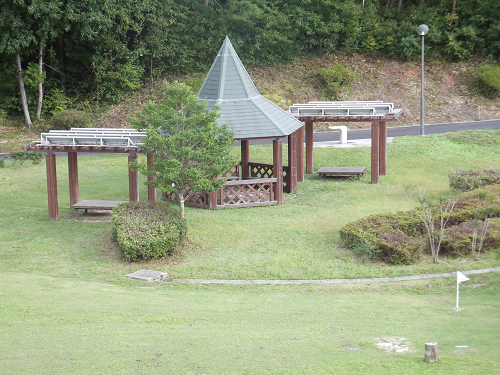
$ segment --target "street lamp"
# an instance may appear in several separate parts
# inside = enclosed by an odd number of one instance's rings
[[[421,90],[420,123],[420,135],[424,135],[424,36],[428,33],[429,29],[427,25],[423,24],[417,28],[418,35],[420,35],[422,40],[422,44],[421,57],[422,60],[421,65]]]

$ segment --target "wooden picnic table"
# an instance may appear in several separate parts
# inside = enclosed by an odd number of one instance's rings
[[[321,179],[325,176],[341,176],[343,177],[357,175],[359,180],[364,173],[367,167],[332,167],[326,166],[322,167],[318,170],[319,178]]]

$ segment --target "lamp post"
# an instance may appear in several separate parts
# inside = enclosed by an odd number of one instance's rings
[[[421,60],[421,93],[420,114],[420,135],[424,135],[424,36],[428,33],[429,29],[427,25],[423,24],[417,28],[418,35],[420,35],[422,40]]]

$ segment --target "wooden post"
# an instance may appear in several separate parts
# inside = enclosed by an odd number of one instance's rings
[[[77,151],[73,152],[68,152],[68,166],[69,182],[70,204],[70,208],[73,208],[73,205],[79,202],[79,189],[78,172],[77,155]]]
[[[148,200],[152,202],[157,202],[157,189],[152,187],[148,187]],[[149,168],[153,167],[153,154],[151,153],[147,153],[147,164]],[[152,175],[148,175],[148,181],[155,181],[155,177]]]
[[[380,152],[379,147],[379,136],[380,130],[378,122],[372,122],[371,157],[371,184],[379,184],[379,169],[380,165],[379,152]]]
[[[437,348],[437,343],[425,343],[425,355],[424,360],[427,362],[436,362],[438,361]]]
[[[288,136],[288,164],[290,176],[290,185],[289,189],[287,189],[289,193],[297,194],[297,143],[296,136],[298,135],[294,132]]]
[[[209,193],[208,192],[209,204],[209,209],[214,210],[218,209],[217,208],[217,193],[223,188],[222,186],[220,190]],[[221,203],[222,205],[222,202]]]
[[[379,145],[380,171],[380,175],[387,175],[387,122],[385,121],[381,121],[380,124]]]
[[[129,201],[132,202],[139,201],[139,189],[138,182],[139,184],[138,175],[138,170],[133,170],[129,165]],[[134,153],[130,153],[128,157],[128,161],[129,163],[137,160],[137,155]]]
[[[58,209],[57,186],[56,163],[55,153],[49,151],[46,155],[46,163],[47,181],[48,203],[49,216],[49,220],[54,221],[58,221]]]
[[[297,130],[297,164],[297,179],[300,183],[304,181],[304,126],[303,126]]]
[[[273,142],[273,175],[277,180],[275,190],[274,188],[275,194],[275,199],[278,205],[283,205],[283,175],[282,152],[282,141],[279,139],[275,139]]]
[[[248,179],[250,175],[249,172],[249,163],[250,159],[249,144],[249,140],[241,140],[241,161],[242,175],[242,179],[244,180]]]
[[[306,142],[306,173],[308,174],[312,174],[314,173],[313,158],[313,135],[314,133],[313,122],[306,122],[305,124]]]

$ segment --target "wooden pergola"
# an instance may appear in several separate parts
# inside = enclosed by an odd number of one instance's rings
[[[289,113],[297,118],[305,124],[306,148],[306,173],[310,174],[314,173],[313,160],[313,144],[314,122],[334,122],[338,123],[347,122],[371,122],[371,182],[375,184],[379,183],[379,175],[387,175],[387,122],[397,121],[400,116],[404,114],[404,109],[396,109],[392,103],[386,103],[382,101],[333,101],[331,102],[310,102],[306,104],[295,104],[289,108]]]
[[[132,129],[103,129],[74,128],[68,131],[53,131],[41,134],[41,139],[25,146],[26,151],[45,151],[46,164],[49,220],[58,220],[58,204],[56,158],[56,152],[67,152],[69,182],[70,208],[75,210],[84,209],[110,209],[124,201],[80,200],[79,195],[78,160],[78,153],[128,153],[128,162],[136,161],[138,153],[144,153],[140,148],[141,141],[145,134]],[[138,171],[129,168],[129,201],[139,201]],[[157,201],[156,189],[148,187],[148,200]],[[147,160],[148,164],[152,163],[152,155],[147,152]],[[153,179],[153,176],[148,176],[148,179]]]

